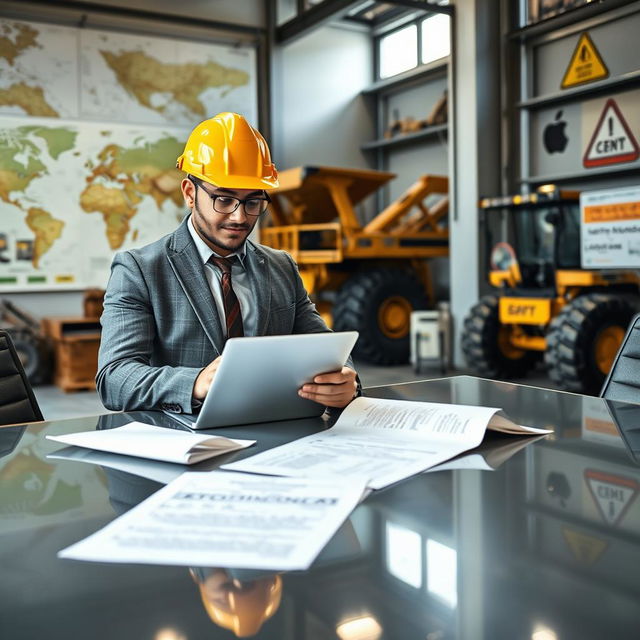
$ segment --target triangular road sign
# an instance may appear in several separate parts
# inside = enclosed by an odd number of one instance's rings
[[[635,498],[639,487],[638,482],[633,479],[614,475],[593,470],[586,470],[585,477],[588,487],[603,520],[610,525],[617,525]]]
[[[562,532],[566,542],[578,562],[587,565],[591,565],[595,563],[606,549],[609,544],[605,541],[565,527],[563,527]]]
[[[598,80],[608,77],[609,72],[596,47],[586,31],[581,36],[575,49],[570,62],[566,70],[562,81],[561,88],[565,89]]]
[[[640,148],[617,104],[614,99],[608,99],[597,124],[594,133],[583,157],[583,166],[589,168],[636,161],[640,156]]]

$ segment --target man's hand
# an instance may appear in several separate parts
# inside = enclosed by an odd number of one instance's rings
[[[313,383],[304,384],[299,391],[299,395],[304,398],[310,399],[324,406],[339,408],[344,408],[355,396],[357,390],[356,373],[354,370],[348,367],[343,367],[341,371],[337,371],[319,375],[314,378]]]
[[[205,397],[210,387],[217,370],[220,364],[222,356],[219,356],[202,370],[196,379],[193,390],[193,397],[198,400],[203,400]]]

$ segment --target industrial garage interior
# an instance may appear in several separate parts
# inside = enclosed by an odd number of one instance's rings
[[[414,476],[425,484],[424,496],[403,483],[373,494],[351,517],[343,548],[311,574],[278,574],[278,579],[224,568],[227,584],[263,584],[248,607],[257,617],[245,627],[238,603],[223,615],[211,611],[203,569],[182,567],[176,617],[159,615],[148,600],[134,615],[132,602],[144,588],[158,594],[158,608],[171,612],[170,595],[128,566],[129,585],[115,601],[132,623],[109,626],[70,574],[63,574],[59,626],[49,637],[87,637],[94,621],[102,621],[95,638],[152,638],[156,640],[246,637],[347,640],[481,638],[631,638],[640,620],[640,582],[632,569],[640,554],[638,438],[640,289],[640,55],[635,45],[640,29],[640,0],[16,0],[0,2],[0,424],[30,424],[32,417],[2,420],[2,406],[15,402],[2,377],[20,382],[20,398],[47,422],[13,439],[0,427],[0,514],[38,513],[45,528],[45,510],[68,515],[76,493],[103,491],[118,516],[153,493],[117,476],[128,468],[114,465],[97,479],[62,475],[67,466],[89,473],[96,465],[65,462],[43,480],[36,468],[54,449],[44,435],[116,427],[148,410],[186,412],[179,402],[160,395],[155,407],[107,401],[101,382],[135,332],[121,308],[135,309],[145,323],[159,307],[182,304],[159,271],[133,259],[149,300],[116,291],[114,258],[145,255],[142,248],[185,228],[215,251],[188,217],[204,191],[218,211],[207,161],[201,157],[191,203],[183,164],[195,126],[224,113],[238,114],[263,137],[279,182],[260,191],[268,201],[249,237],[254,244],[289,254],[321,319],[333,332],[359,332],[350,363],[358,375],[353,396],[500,408],[516,422],[555,432],[531,446],[503,448],[499,463]],[[19,570],[0,552],[0,567],[21,589],[0,586],[1,598],[17,608],[5,624],[0,604],[0,636],[41,638],[48,629],[43,621],[20,621],[45,599],[28,591],[40,578],[35,565]],[[37,543],[50,584],[55,552],[98,530],[89,517],[115,518],[111,508],[92,512],[87,498],[72,531]],[[250,328],[245,298],[224,288],[246,257],[241,251],[214,296],[226,337],[306,332],[288,326],[231,334],[230,304],[237,304]],[[16,518],[5,532],[17,556],[28,552],[14,534],[40,531]],[[72,627],[69,600],[84,602],[91,612]],[[171,334],[162,350],[203,352]],[[232,194],[246,219],[253,195]],[[185,326],[201,318],[190,297],[184,316]],[[205,401],[194,385],[188,411],[198,412]],[[44,606],[55,628],[58,603],[52,597]],[[144,396],[126,371],[117,382]],[[275,313],[298,308],[292,292]],[[104,584],[124,584],[112,565]],[[120,322],[105,346],[105,322]],[[157,350],[164,339],[154,333],[144,339]],[[444,587],[430,572],[454,576]],[[295,439],[315,432],[302,426]],[[361,551],[349,546],[353,531]],[[463,525],[479,533],[463,536]],[[130,360],[149,364],[135,352]]]
[[[412,2],[199,2],[183,4],[136,2],[4,2],[6,66],[0,109],[8,141],[1,246],[2,327],[13,333],[37,394],[56,417],[102,406],[93,394],[101,303],[113,254],[163,237],[183,215],[178,172],[170,170],[175,152],[198,120],[224,110],[239,111],[264,133],[285,183],[255,236],[267,245],[288,250],[298,263],[306,287],[321,314],[335,330],[358,330],[361,336],[354,352],[365,386],[461,373],[598,395],[638,304],[633,251],[600,249],[597,241],[580,262],[580,192],[630,187],[637,183],[638,153],[634,86],[638,56],[620,45],[636,27],[637,7],[634,2],[464,2],[460,4]],[[207,46],[230,66],[216,62],[189,92],[180,81],[162,91],[171,67],[197,49],[206,57]],[[126,140],[141,149],[146,127],[155,127],[154,169],[118,174],[117,156]],[[54,125],[54,148],[40,149],[48,139],[19,127]],[[51,51],[46,88],[37,83],[43,51]],[[349,183],[348,204],[341,200],[340,185]],[[111,40],[120,57],[102,48]],[[118,125],[112,134],[100,123]],[[589,233],[604,233],[596,222]]]

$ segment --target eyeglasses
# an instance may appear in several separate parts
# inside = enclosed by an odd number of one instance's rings
[[[250,216],[257,217],[264,214],[272,200],[268,196],[262,197],[253,197],[242,199],[225,195],[212,194],[203,188],[199,180],[191,178],[192,183],[197,187],[199,187],[211,198],[213,205],[213,209],[218,213],[224,215],[229,215],[233,213],[243,204],[245,215]]]

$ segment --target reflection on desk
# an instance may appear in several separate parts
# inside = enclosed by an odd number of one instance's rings
[[[420,475],[369,497],[349,518],[353,533],[335,556],[319,560],[307,571],[281,575],[280,606],[262,624],[254,637],[282,640],[307,640],[366,637],[410,640],[461,638],[636,639],[640,621],[640,502],[637,498],[640,470],[633,458],[637,449],[634,432],[640,424],[640,406],[609,403],[600,399],[464,377],[369,389],[371,396],[501,406],[515,420],[527,425],[554,428],[554,436],[531,444],[490,473],[473,470],[443,471]],[[57,560],[57,551],[99,529],[116,516],[113,505],[122,508],[160,486],[128,478],[118,490],[105,468],[45,457],[58,447],[44,440],[44,434],[86,430],[97,426],[97,417],[28,426],[11,452],[0,459],[0,636],[15,640],[39,638],[157,639],[161,630],[171,630],[174,638],[233,638],[233,632],[213,625],[187,567],[108,566]],[[264,449],[327,427],[324,423],[302,421],[276,424],[255,436]],[[248,429],[224,430],[226,435],[250,438]],[[229,573],[229,578],[243,582],[262,578]],[[124,420],[141,419],[139,414],[119,417]]]
[[[204,609],[215,624],[232,631],[239,638],[254,636],[260,629],[265,621],[272,617],[279,607],[282,595],[282,579],[278,574],[251,580],[240,580],[231,576],[228,570],[213,568],[194,568],[189,571],[198,585]]]

